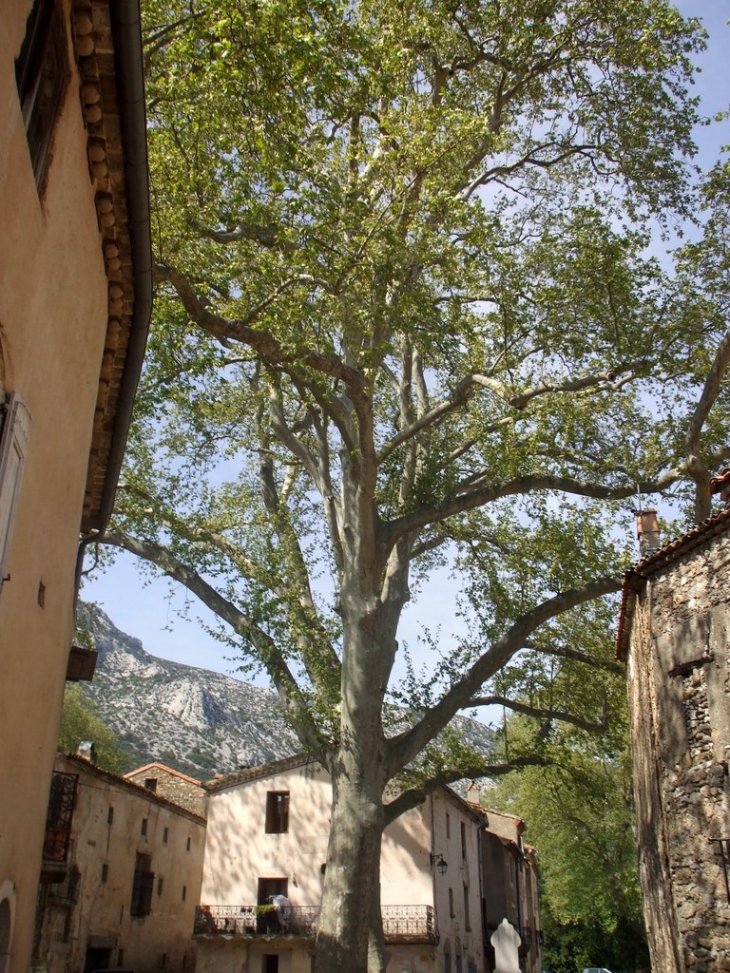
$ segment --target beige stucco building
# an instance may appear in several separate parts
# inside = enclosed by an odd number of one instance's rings
[[[13,784],[0,803],[0,973],[28,973],[33,939],[33,920],[50,783],[72,633],[75,577],[80,531],[87,537],[103,526],[111,508],[146,336],[151,289],[141,56],[137,0],[0,0],[0,209],[3,231],[0,240],[0,481],[0,779]]]
[[[207,839],[201,904],[196,923],[199,973],[230,973],[244,969],[250,973],[309,973],[314,939],[313,933],[320,902],[330,826],[331,784],[327,772],[311,757],[294,757],[263,767],[242,771],[210,783]],[[411,973],[451,970],[455,973],[481,973],[484,969],[479,858],[480,814],[447,789],[441,789],[416,809],[406,812],[384,832],[381,860],[381,901],[389,969]],[[290,914],[284,917],[266,908],[271,896],[284,895],[290,902]]]
[[[730,509],[726,509],[678,539],[646,555],[625,577],[619,626],[617,654],[627,662],[637,828],[644,909],[653,969],[665,973],[680,973],[730,970],[730,789],[728,771],[730,752]]]
[[[96,969],[125,968],[141,973],[165,970],[178,973],[195,969],[195,946],[192,936],[196,904],[199,900],[205,841],[205,819],[143,786],[103,770],[79,756],[59,753],[55,766],[44,849],[44,881],[40,885],[33,967],[51,973],[92,973]]]

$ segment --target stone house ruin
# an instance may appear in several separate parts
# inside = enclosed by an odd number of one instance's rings
[[[639,514],[639,533],[646,543],[642,560],[624,577],[616,655],[627,662],[627,671],[641,884],[653,970],[663,973],[680,973],[730,970],[730,835],[728,761],[730,754],[730,509],[726,509],[662,548],[655,541],[657,527],[653,510]]]

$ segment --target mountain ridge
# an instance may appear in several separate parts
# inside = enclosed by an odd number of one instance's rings
[[[301,751],[301,744],[287,721],[277,693],[210,670],[158,658],[145,650],[141,640],[119,630],[101,608],[89,602],[78,602],[77,628],[99,653],[93,682],[81,684],[84,694],[91,698],[102,721],[117,735],[129,769],[158,761],[196,778],[204,779],[291,756]],[[457,724],[466,741],[483,753],[491,752],[493,735],[488,726],[460,717]]]

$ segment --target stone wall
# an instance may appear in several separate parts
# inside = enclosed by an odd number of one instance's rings
[[[730,533],[717,534],[646,577],[637,596],[631,620],[628,678],[634,752],[634,780],[642,887],[653,968],[664,973],[730,971],[730,903],[720,839],[730,837],[728,759],[730,747],[729,658],[728,654]]]
[[[156,794],[200,816],[205,817],[207,809],[207,795],[205,789],[195,780],[161,765],[150,765],[125,775],[127,779],[143,787],[147,780],[156,780],[156,785],[153,789]]]

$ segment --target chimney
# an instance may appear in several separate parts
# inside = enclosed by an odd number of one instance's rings
[[[724,468],[719,474],[710,480],[710,491],[711,495],[715,495],[719,494],[720,498],[726,505],[730,504],[730,468]]]
[[[636,519],[637,533],[640,555],[642,558],[651,554],[659,550],[660,546],[660,532],[656,509],[649,509],[647,510],[638,510],[634,511]]]
[[[77,750],[77,755],[85,759],[94,764],[97,762],[97,754],[94,743],[91,741],[81,741]]]

